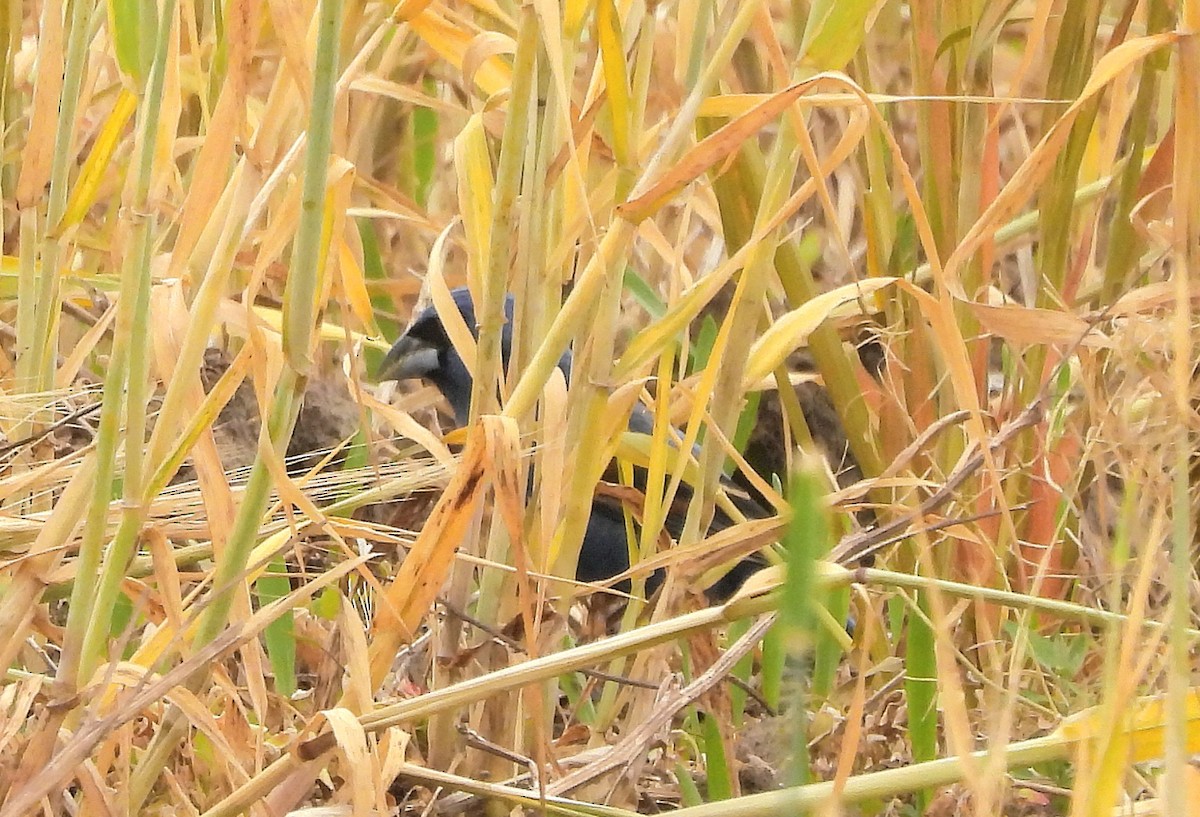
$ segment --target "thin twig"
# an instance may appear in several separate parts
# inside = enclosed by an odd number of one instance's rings
[[[1091,317],[1087,328],[1066,351],[1061,360],[1042,382],[1036,395],[1017,417],[1005,424],[984,448],[974,441],[975,450],[968,456],[963,458],[941,486],[915,509],[885,525],[849,534],[843,538],[830,554],[831,560],[840,565],[857,564],[891,543],[906,538],[910,527],[914,522],[949,501],[957,489],[989,459],[990,455],[1002,449],[1021,432],[1038,424],[1044,419],[1053,384],[1057,382],[1060,373],[1090,333],[1110,313],[1111,307]],[[945,418],[958,418],[957,412]]]
[[[20,439],[0,444],[0,456],[4,456],[15,450],[38,443],[56,431],[72,423],[96,412],[101,408],[102,403],[98,402],[79,409],[73,412],[39,432]]]

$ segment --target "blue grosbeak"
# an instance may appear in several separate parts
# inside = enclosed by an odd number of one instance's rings
[[[423,379],[436,386],[447,400],[460,427],[468,422],[473,382],[469,371],[453,345],[438,312],[431,306],[422,311],[392,347],[379,370],[379,380]],[[577,565],[576,579],[590,583],[603,582],[629,569],[629,552],[624,512],[618,500],[597,492],[594,498]],[[739,562],[706,592],[711,600],[723,600],[736,591],[748,576],[766,564],[760,556],[751,556]],[[692,491],[682,482],[676,500],[668,511],[664,527],[676,541],[682,531]],[[723,477],[722,485],[739,511],[749,518],[763,518],[771,515],[744,491]],[[451,294],[468,328],[475,334],[477,323],[470,291],[464,287],[453,290]],[[514,299],[508,295],[504,307],[506,322],[501,333],[501,356],[506,368],[511,356]],[[638,402],[631,413],[629,427],[631,431],[652,435],[654,420],[646,407]],[[734,521],[718,507],[709,528],[710,535],[731,526]],[[558,367],[570,381],[572,354],[567,350],[559,360]],[[634,468],[634,488],[644,491],[646,483],[645,469]],[[663,580],[660,571],[647,579],[647,590],[652,593]]]

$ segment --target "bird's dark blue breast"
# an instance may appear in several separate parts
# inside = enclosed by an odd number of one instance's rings
[[[427,378],[444,394],[454,411],[456,424],[463,427],[468,423],[472,393],[472,378],[463,360],[451,346],[448,350],[442,351],[439,356],[440,367]]]

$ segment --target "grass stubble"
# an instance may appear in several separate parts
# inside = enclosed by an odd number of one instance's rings
[[[1018,802],[1037,813],[1184,813],[1196,790],[1194,693],[1195,343],[1190,276],[1198,246],[1196,4],[1138,3],[615,3],[160,2],[6,4],[0,23],[4,258],[0,276],[0,511],[0,657],[0,813],[186,810],[211,815],[333,804],[354,815],[423,804],[440,791],[444,808],[624,814],[664,804],[695,813],[766,815],[855,803],[863,814],[935,807],[992,813]],[[480,303],[478,341],[456,336],[477,374],[474,424],[450,438],[437,433],[431,391],[380,389],[367,376],[421,292],[438,299],[465,282]],[[573,567],[596,480],[611,456],[648,467],[634,598],[603,639],[578,626]],[[723,469],[744,469],[746,407],[774,401],[786,468],[757,484],[779,513],[703,540]],[[357,431],[322,474],[291,472],[283,462],[302,402],[330,382],[356,403]],[[700,556],[783,539],[779,569],[727,606],[700,610],[692,590],[713,565]],[[815,375],[826,388],[862,478],[841,485],[811,458],[823,436],[792,383]],[[234,457],[218,427],[244,382],[262,419]],[[678,548],[661,553],[657,525],[683,479],[698,486]],[[513,366],[502,372],[498,344],[504,291],[518,293]],[[650,440],[629,439],[622,418],[642,398],[657,420]],[[206,394],[199,378],[207,345],[228,347],[230,363]],[[743,735],[762,723],[791,744],[766,758]],[[866,330],[883,351],[885,368],[874,380],[855,354]],[[746,769],[762,763],[788,788],[748,794]],[[653,608],[639,599],[650,564],[672,567]],[[553,366],[570,345],[578,374],[566,388]],[[852,643],[836,623],[849,604],[857,622]],[[788,666],[808,654],[805,685]],[[185,460],[196,479],[171,484]]]

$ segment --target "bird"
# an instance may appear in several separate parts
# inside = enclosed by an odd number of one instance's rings
[[[447,400],[459,426],[465,426],[469,420],[473,383],[470,371],[455,348],[436,309],[431,305],[420,311],[390,349],[375,375],[379,382],[422,379],[436,387]],[[576,580],[592,584],[604,583],[630,569],[625,513],[619,501],[598,492],[594,497],[577,564]],[[714,602],[727,600],[750,575],[768,564],[758,553],[741,560],[704,592]],[[681,483],[676,499],[666,516],[664,527],[675,541],[680,537],[693,490],[685,483]],[[724,476],[721,484],[740,513],[749,518],[764,518],[773,515],[746,492]],[[477,321],[471,293],[465,286],[451,290],[452,299],[467,327],[477,336]],[[507,293],[503,309],[505,320],[500,339],[502,364],[506,371],[511,358],[514,297]],[[635,404],[627,425],[631,431],[652,435],[654,424],[652,413],[641,402]],[[709,527],[710,536],[733,525],[734,520],[718,506]],[[567,349],[556,364],[569,383],[573,356]],[[661,569],[647,577],[646,592],[652,595],[664,579]],[[633,487],[645,491],[647,474],[644,468],[634,467]],[[616,589],[628,593],[628,581],[615,584]]]

